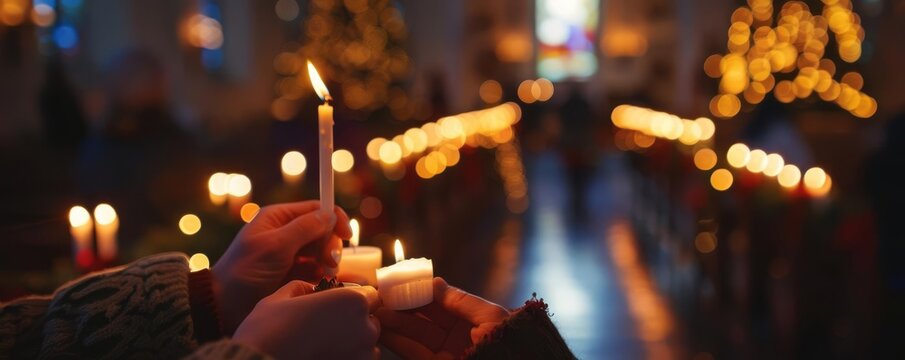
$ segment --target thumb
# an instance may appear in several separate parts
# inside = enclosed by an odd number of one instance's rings
[[[314,292],[314,285],[300,280],[293,280],[284,285],[269,296],[269,298],[276,299],[286,299],[306,295]]]
[[[369,313],[373,313],[377,308],[380,304],[380,301],[377,290],[371,286],[345,286],[345,287],[334,289],[337,291],[349,291],[357,293],[364,297],[367,303],[368,307]]]

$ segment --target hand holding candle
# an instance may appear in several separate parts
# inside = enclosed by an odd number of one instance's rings
[[[424,258],[411,259],[405,260],[401,242],[397,239],[395,243],[395,250],[396,264],[378,269],[376,273],[379,295],[385,307],[394,310],[407,310],[427,305],[433,301],[433,269],[431,260]]]
[[[352,231],[352,235],[350,239],[350,247],[342,248],[342,255],[337,277],[344,281],[349,281],[365,285],[377,286],[376,271],[381,265],[382,255],[382,251],[379,247],[371,246],[359,246],[360,231],[359,222],[355,219],[350,220],[350,227]]]

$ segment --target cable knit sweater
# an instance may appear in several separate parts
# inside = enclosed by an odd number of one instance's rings
[[[52,296],[30,296],[0,305],[0,358],[82,358],[105,359],[134,358],[172,358],[187,357],[195,359],[244,359],[263,358],[267,356],[230,340],[215,341],[199,347],[194,331],[189,295],[189,268],[185,254],[170,253],[143,258],[129,265],[92,274],[63,285]]]
[[[228,339],[217,340],[218,325],[215,313],[205,313],[205,302],[211,302],[209,278],[190,275],[186,256],[178,253],[167,253],[144,258],[126,266],[91,274],[63,285],[52,296],[31,296],[0,304],[0,359],[67,358],[114,359],[127,358],[248,359],[266,359],[267,355]],[[534,298],[529,300],[476,346],[467,352],[466,357],[474,359],[574,359],[573,355],[549,318],[546,304]]]

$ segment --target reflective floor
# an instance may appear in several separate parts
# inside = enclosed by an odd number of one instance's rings
[[[626,215],[629,191],[624,169],[620,165],[623,160],[620,156],[603,157],[583,192],[584,204],[579,207],[587,213],[584,221],[578,220],[573,205],[569,176],[558,154],[544,153],[527,159],[531,206],[524,220],[524,226],[521,261],[508,305],[516,307],[534,291],[547,301],[555,322],[576,355],[583,359],[611,358],[616,359],[662,358],[663,347],[651,349],[651,339],[638,330],[647,325],[639,322],[654,320],[662,325],[666,312],[654,313],[654,318],[638,316],[639,310],[629,306],[629,294],[638,293],[625,290],[625,266],[616,266],[613,260],[611,242],[612,227]],[[657,345],[662,337],[653,339]]]

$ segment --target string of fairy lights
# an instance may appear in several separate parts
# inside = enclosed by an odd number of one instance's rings
[[[662,139],[674,141],[694,148],[693,162],[700,171],[712,171],[710,175],[710,184],[716,191],[726,191],[733,185],[734,177],[728,168],[716,168],[720,157],[712,147],[712,141],[716,130],[713,121],[703,116],[694,120],[684,119],[668,113],[630,105],[619,105],[611,112],[611,120],[617,128],[631,133],[621,135],[617,132],[617,146],[621,140],[634,144],[639,150],[653,146],[655,139]],[[803,174],[797,165],[787,163],[779,153],[769,153],[760,149],[752,149],[742,143],[736,143],[727,150],[725,160],[729,167],[739,170],[745,169],[752,174],[760,174],[769,178],[775,178],[778,184],[786,189],[792,190],[802,185],[807,193],[815,198],[824,197],[830,192],[832,185],[832,178],[821,167],[811,167]]]
[[[837,64],[825,56],[832,35],[839,58],[846,63],[853,63],[861,57],[864,32],[859,15],[853,11],[851,0],[824,0],[823,12],[815,15],[803,1],[789,1],[783,4],[776,19],[772,0],[748,0],[748,5],[739,7],[732,13],[727,42],[728,54],[713,54],[705,60],[704,69],[708,76],[719,79],[719,93],[711,99],[709,107],[713,115],[722,118],[732,118],[740,112],[742,99],[752,105],[760,103],[771,91],[778,101],[785,103],[807,98],[816,93],[821,100],[835,103],[858,118],[870,118],[877,112],[877,100],[861,91],[865,82],[859,72],[853,71],[842,74],[839,81],[834,79],[837,73]]]

